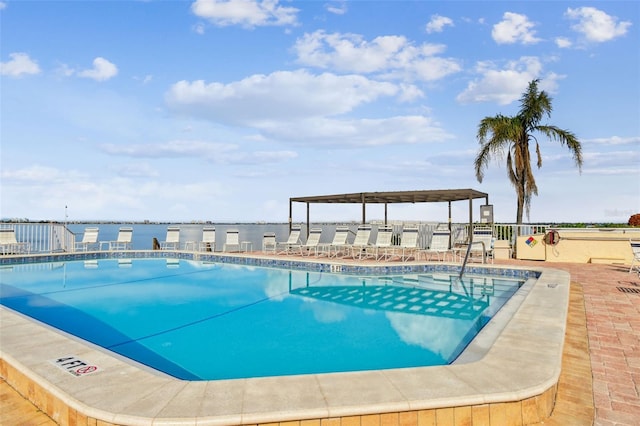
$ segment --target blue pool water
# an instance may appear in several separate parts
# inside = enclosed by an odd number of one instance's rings
[[[466,278],[461,282],[447,275],[358,276],[252,267],[168,259],[106,259],[20,265],[0,268],[0,300],[3,305],[64,331],[170,375],[187,380],[207,380],[384,369],[448,364],[454,360],[479,331],[521,285],[521,281],[484,277]]]

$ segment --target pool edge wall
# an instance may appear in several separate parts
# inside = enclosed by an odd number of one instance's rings
[[[94,425],[169,425],[181,424],[220,425],[350,425],[527,424],[541,422],[550,416],[555,403],[560,373],[569,298],[569,275],[565,272],[547,268],[525,268],[541,274],[532,289],[486,355],[480,361],[458,365],[354,373],[212,382],[187,382],[155,375],[147,371],[134,371],[135,367],[105,353],[94,349],[35,323],[42,329],[36,336],[47,335],[56,342],[51,346],[60,350],[81,351],[78,355],[97,361],[106,370],[87,377],[72,377],[49,362],[58,354],[48,351],[21,359],[29,339],[4,342],[0,349],[0,374],[13,387],[59,424]],[[99,392],[112,393],[119,387],[107,375],[129,374],[149,383],[148,395],[101,396]],[[219,401],[222,407],[216,410],[214,399],[235,386],[242,386],[242,410],[233,410],[233,401]],[[16,327],[31,327],[21,323],[29,321],[4,307],[0,309],[3,320],[12,316]],[[318,399],[325,402],[314,405],[313,395],[301,396],[300,386],[306,389],[306,379],[311,392],[320,394]],[[121,391],[137,386],[124,378]],[[190,395],[202,395],[197,410]],[[271,406],[267,398],[275,398]],[[348,393],[349,386],[357,390]]]

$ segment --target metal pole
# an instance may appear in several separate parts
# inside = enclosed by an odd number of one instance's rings
[[[307,210],[307,215],[306,213],[307,219],[307,239],[309,235],[310,223],[310,203],[307,202],[306,204]]]
[[[361,193],[362,207],[362,224],[365,224],[366,222],[366,205],[364,193]]]
[[[448,204],[448,221],[449,239],[449,243],[448,247],[451,248],[452,246],[452,237],[451,233],[452,227],[452,208],[451,201],[449,201]]]
[[[469,202],[469,223],[468,238],[468,242],[470,245],[472,241],[473,225],[473,209],[472,198],[470,195]]]

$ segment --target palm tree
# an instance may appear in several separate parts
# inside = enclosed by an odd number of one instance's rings
[[[543,125],[539,123],[545,115],[549,118],[552,110],[551,97],[544,91],[538,91],[539,79],[530,82],[526,91],[520,99],[521,106],[517,115],[512,117],[499,115],[482,119],[478,128],[477,139],[481,146],[474,163],[477,180],[481,183],[483,179],[485,170],[494,155],[502,157],[507,150],[507,171],[509,179],[516,190],[517,196],[517,224],[521,224],[524,210],[529,217],[531,195],[538,195],[538,191],[531,165],[530,142],[535,142],[535,151],[538,169],[542,166],[542,160],[539,143],[533,133],[539,133],[554,141],[558,141],[568,147],[580,172],[582,165],[582,148],[580,143],[572,132],[550,125]]]

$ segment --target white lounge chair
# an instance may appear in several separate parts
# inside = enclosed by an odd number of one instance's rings
[[[365,254],[366,256],[367,249],[370,245],[369,242],[371,234],[371,225],[367,224],[362,224],[358,226],[358,227],[354,241],[349,247],[350,255],[354,260],[357,256],[360,260]]]
[[[223,252],[241,252],[241,246],[239,236],[239,230],[236,229],[226,230],[226,239],[223,245]]]
[[[349,246],[348,239],[350,231],[349,226],[337,226],[335,232],[334,237],[331,243],[327,244],[323,244],[319,245],[318,250],[318,255],[325,255],[328,257],[336,257],[342,253],[345,253]]]
[[[638,272],[639,277],[640,275],[640,240],[630,240],[630,245],[632,250],[633,256],[633,257],[629,271],[630,274],[634,269]]]
[[[132,241],[133,228],[129,227],[120,227],[116,241],[109,241],[109,250],[126,250],[131,249]]]
[[[174,250],[178,250],[180,246],[180,228],[175,226],[171,226],[167,228],[167,232],[166,237],[164,241],[160,242],[160,248],[163,250],[167,250],[169,249]]]
[[[312,252],[317,255],[318,251],[318,247],[319,245],[322,232],[322,228],[313,228],[308,232],[310,232],[307,240],[304,244],[300,245],[300,252],[299,250],[300,255],[308,255],[310,256]]]
[[[392,249],[393,226],[387,225],[380,225],[377,230],[377,235],[374,244],[367,248],[366,256],[374,258],[377,260],[385,259]]]
[[[464,259],[467,249],[470,252],[469,259],[476,257],[480,257],[482,263],[487,263],[487,259],[491,259],[491,263],[493,263],[493,236],[491,227],[477,227],[473,229],[471,247],[469,248],[468,243],[464,243],[454,249],[454,253],[457,254],[460,259]]]
[[[262,246],[262,251],[265,253],[270,253],[268,252],[275,253],[276,251],[276,236],[274,232],[268,232],[263,235]]]
[[[392,251],[393,255],[391,257],[398,256],[402,262],[406,261],[411,258],[416,259],[419,247],[418,248],[418,243],[419,229],[416,227],[404,227],[401,236],[400,246],[393,247]]]
[[[276,242],[276,254],[290,254],[299,248],[301,242],[300,238],[301,234],[301,225],[292,225],[289,237],[286,242]]]
[[[74,247],[76,251],[88,251],[91,247],[97,249],[99,245],[98,239],[99,231],[99,227],[86,227],[84,231],[83,237],[81,241],[76,242]]]
[[[451,234],[449,230],[434,230],[429,248],[422,251],[425,255],[425,260],[432,260],[435,254],[438,261],[442,261],[446,260],[447,254],[451,253],[450,246],[450,240]]]
[[[18,242],[13,228],[0,228],[0,249],[2,254],[9,254],[30,253],[30,244],[27,242]]]
[[[201,251],[215,252],[215,244],[216,238],[215,227],[204,227],[202,234],[202,241],[199,242],[198,250]]]

